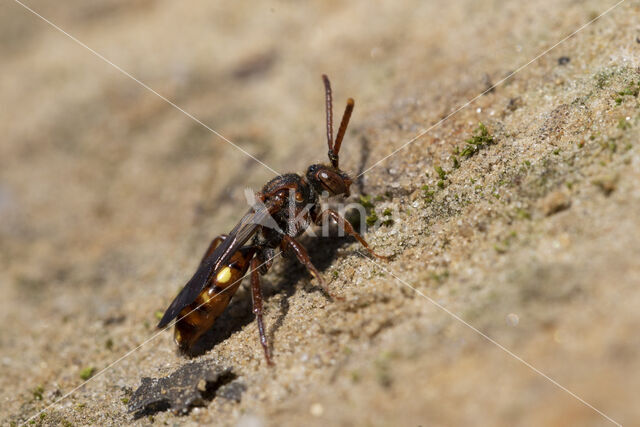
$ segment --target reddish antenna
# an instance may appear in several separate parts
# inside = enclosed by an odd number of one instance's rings
[[[336,138],[335,145],[333,141],[333,127],[332,104],[332,93],[329,79],[324,73],[322,76],[325,88],[326,114],[327,144],[328,142],[328,156],[333,167],[339,168],[339,151],[352,113],[354,108],[354,101],[351,97],[347,101],[347,103]]]
[[[346,132],[347,127],[352,113],[354,108],[354,101],[351,97],[347,101],[347,105],[344,112],[339,129],[337,134],[335,143],[332,151],[335,158],[335,162],[331,158],[332,166],[338,168],[339,158],[338,154],[340,149],[343,138]]]
[[[330,153],[333,151],[333,128],[332,105],[332,93],[329,79],[328,79],[327,75],[323,74],[322,77],[324,83],[325,89],[326,113],[326,123],[327,137],[328,149]]]

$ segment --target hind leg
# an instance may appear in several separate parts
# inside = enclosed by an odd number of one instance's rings
[[[227,238],[227,234],[222,234],[214,238],[205,252],[201,260],[201,264],[209,257],[220,243]]]
[[[263,315],[262,296],[260,280],[260,261],[258,257],[254,257],[251,262],[251,285],[253,308],[253,312],[256,316],[261,344],[264,350],[266,360],[268,365],[274,365],[271,361],[270,354],[264,328],[263,319]]]

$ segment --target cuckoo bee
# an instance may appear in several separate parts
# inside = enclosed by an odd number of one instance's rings
[[[181,350],[188,351],[199,338],[209,329],[226,308],[248,270],[250,274],[252,300],[261,342],[267,363],[271,364],[271,357],[264,330],[260,276],[267,272],[277,251],[291,250],[316,279],[321,288],[331,297],[330,292],[320,274],[312,263],[304,247],[296,240],[311,223],[320,224],[327,218],[336,221],[345,231],[356,239],[375,257],[386,259],[374,252],[360,234],[356,232],[349,222],[332,209],[321,211],[319,197],[323,194],[330,196],[349,196],[352,180],[339,166],[339,152],[354,106],[354,100],[349,98],[334,142],[333,138],[332,93],[329,79],[322,75],[325,91],[327,140],[329,164],[314,164],[308,167],[305,175],[290,173],[278,176],[268,182],[256,196],[256,201],[229,234],[216,237],[205,253],[195,273],[169,306],[158,324],[158,328],[163,328],[176,318],[174,337],[176,343]]]

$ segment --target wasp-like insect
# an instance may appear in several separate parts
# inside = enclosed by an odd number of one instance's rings
[[[297,258],[318,281],[321,288],[330,296],[332,296],[304,248],[295,238],[301,235],[311,223],[320,224],[327,218],[335,220],[349,234],[357,239],[374,257],[386,258],[374,253],[364,239],[354,229],[351,224],[331,208],[320,212],[319,195],[324,194],[331,196],[349,196],[349,190],[352,180],[339,166],[339,152],[354,106],[354,100],[349,97],[334,144],[333,138],[332,95],[329,79],[322,75],[325,89],[328,154],[330,165],[316,164],[309,166],[304,176],[292,173],[281,175],[268,182],[256,196],[257,201],[228,235],[222,235],[215,238],[205,253],[196,272],[169,306],[157,326],[161,329],[178,316],[174,333],[175,341],[181,350],[186,351],[210,328],[225,309],[238,288],[245,273],[250,269],[253,310],[257,320],[261,344],[264,350],[267,363],[272,364],[264,329],[262,311],[262,296],[259,276],[265,274],[270,268],[277,249],[293,251]]]

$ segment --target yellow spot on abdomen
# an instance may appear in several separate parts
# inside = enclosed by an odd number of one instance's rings
[[[216,281],[221,284],[225,284],[226,283],[230,280],[232,275],[231,272],[231,268],[227,266],[226,266],[220,270],[216,277]]]

